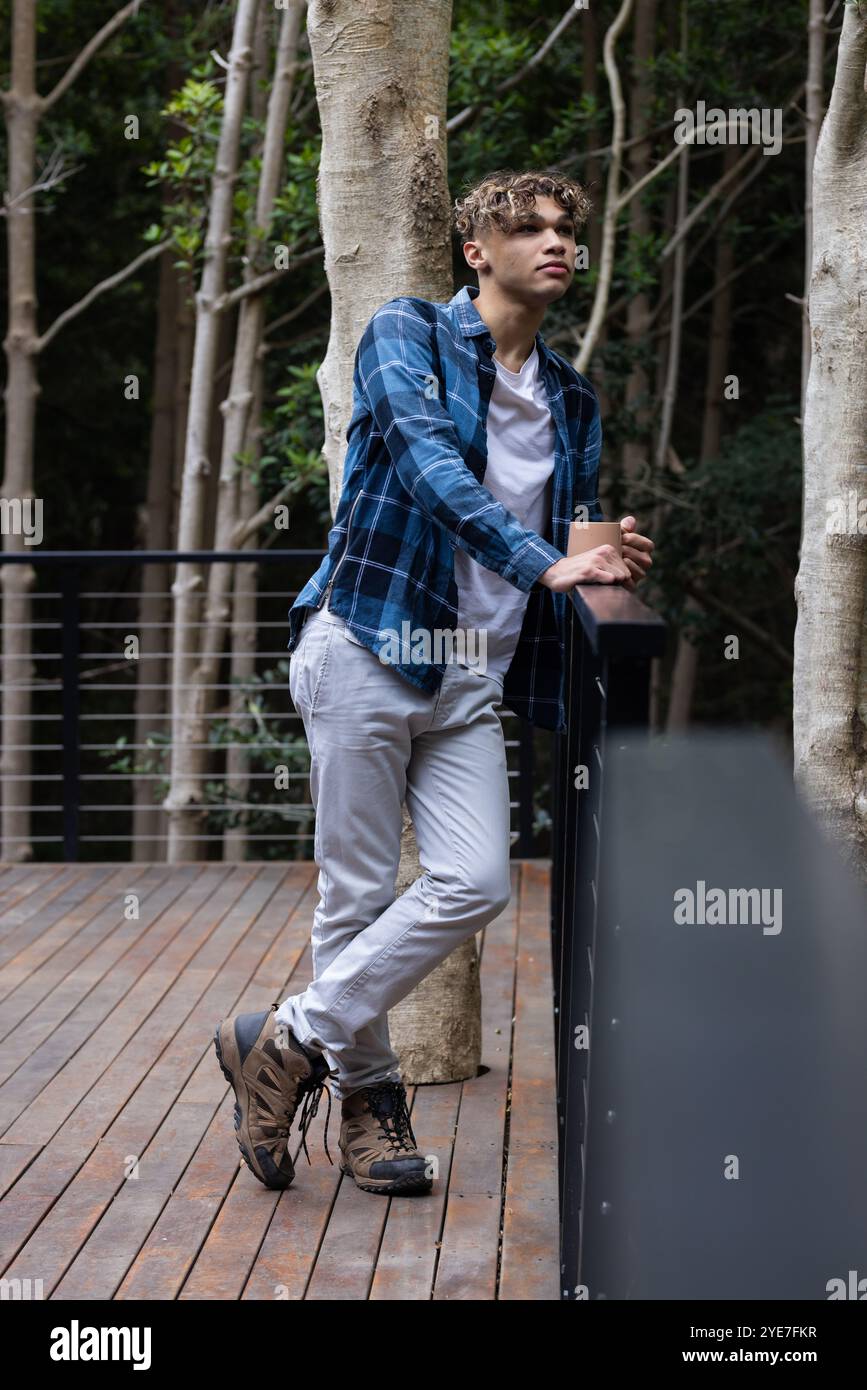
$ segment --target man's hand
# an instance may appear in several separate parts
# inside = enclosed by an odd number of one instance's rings
[[[630,515],[620,519],[623,559],[629,570],[629,579],[623,582],[623,587],[632,592],[644,577],[653,563],[650,552],[654,549],[654,542],[646,536],[641,535],[635,530],[636,520],[634,516]]]
[[[636,532],[636,518],[630,515],[620,519],[622,559],[613,545],[603,545],[573,557],[565,557],[553,565],[540,576],[538,582],[555,592],[567,591],[579,583],[618,583],[632,593],[653,563],[651,553],[655,547],[651,539]]]
[[[613,545],[605,544],[577,555],[563,558],[550,567],[539,576],[538,582],[555,592],[565,592],[582,583],[610,583],[623,582],[625,588],[630,579],[630,572]]]

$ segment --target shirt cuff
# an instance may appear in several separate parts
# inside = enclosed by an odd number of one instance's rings
[[[525,544],[517,553],[512,563],[513,574],[506,576],[522,591],[529,592],[536,584],[542,574],[555,563],[564,558],[563,553],[540,536]]]

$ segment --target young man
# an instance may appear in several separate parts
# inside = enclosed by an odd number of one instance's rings
[[[500,914],[510,898],[509,788],[502,725],[495,709],[502,703],[540,727],[563,730],[564,595],[579,582],[622,583],[631,589],[651,564],[652,541],[635,533],[635,518],[622,519],[623,560],[610,545],[566,559],[568,528],[576,514],[602,521],[597,492],[601,432],[598,401],[591,384],[545,344],[539,330],[547,306],[567,294],[574,274],[577,235],[590,207],[581,185],[557,173],[500,171],[491,174],[455,205],[455,226],[480,288],[465,286],[446,304],[401,295],[376,310],[358,346],[342,494],[324,559],[290,609],[290,695],[304,722],[310,749],[319,899],[312,926],[313,983],[269,1011],[226,1019],[216,1029],[217,1054],[236,1094],[237,1141],[252,1172],[269,1187],[287,1187],[294,1176],[286,1139],[300,1100],[303,1142],[327,1077],[342,1104],[341,1167],[366,1191],[388,1194],[431,1190],[425,1158],[416,1147],[396,1056],[390,1046],[386,1013],[460,943]],[[404,798],[411,814],[424,872],[406,892],[394,899]],[[483,661],[436,649],[435,635],[454,632],[478,635]]]

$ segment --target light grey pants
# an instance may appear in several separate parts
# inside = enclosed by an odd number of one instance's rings
[[[338,1100],[376,1081],[401,1079],[397,1057],[390,1047],[387,1012],[464,940],[498,916],[510,899],[510,817],[506,751],[497,706],[502,700],[502,679],[450,662],[436,694],[419,691],[355,639],[339,616],[323,608],[309,615],[290,660],[289,693],[304,722],[311,758],[311,798],[316,811],[314,841],[319,896],[312,927],[313,982],[303,992],[284,999],[276,1015],[306,1045],[322,1049],[338,1076],[330,1088]],[[413,822],[423,874],[395,899],[404,799]]]

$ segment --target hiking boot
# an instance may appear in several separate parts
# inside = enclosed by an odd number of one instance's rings
[[[427,1162],[417,1149],[407,1106],[405,1089],[401,1083],[386,1081],[363,1088],[342,1100],[342,1119],[339,1144],[343,1158],[340,1171],[354,1177],[356,1184],[365,1191],[388,1195],[431,1191],[432,1180],[427,1174]]]
[[[304,1101],[299,1124],[304,1150],[310,1164],[305,1134],[317,1110],[325,1080],[338,1074],[330,1070],[322,1053],[303,1047],[289,1028],[275,1022],[276,1004],[268,1011],[233,1016],[220,1022],[213,1037],[220,1068],[235,1091],[234,1124],[241,1153],[252,1174],[268,1188],[288,1188],[294,1177],[294,1163],[288,1151],[289,1130],[300,1102]],[[327,1146],[328,1121],[326,1117],[325,1152],[332,1163]],[[328,1089],[328,1117],[331,1109],[331,1093]]]

